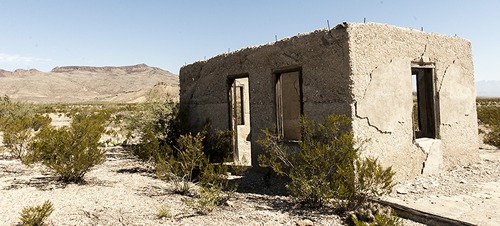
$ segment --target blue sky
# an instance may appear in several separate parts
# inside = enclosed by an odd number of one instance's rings
[[[278,39],[327,27],[327,19],[332,27],[344,21],[353,22],[362,22],[364,18],[369,21],[419,29],[423,27],[425,31],[459,36],[472,41],[476,80],[500,80],[500,71],[497,66],[500,59],[500,0],[457,1],[453,0],[428,0],[414,1],[392,0],[364,1],[358,0],[330,1],[260,0],[207,0],[203,1],[143,0],[81,0],[0,0],[0,68],[8,70],[35,68],[44,71],[48,71],[57,66],[81,65],[100,66],[118,66],[144,63],[170,71],[177,74],[182,65],[214,56],[220,53],[249,46],[262,44],[274,41],[276,34]]]

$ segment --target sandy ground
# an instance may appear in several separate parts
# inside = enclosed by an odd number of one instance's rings
[[[254,193],[237,193],[229,200],[228,204],[220,207],[208,215],[200,215],[192,208],[184,203],[181,199],[191,199],[190,197],[173,194],[171,184],[154,178],[150,167],[136,160],[119,148],[108,148],[107,160],[103,165],[96,167],[86,175],[84,184],[63,184],[57,181],[54,176],[44,171],[43,166],[28,167],[15,160],[0,158],[0,225],[14,225],[19,222],[19,212],[26,206],[41,204],[46,200],[50,200],[53,204],[55,209],[47,222],[52,225],[295,225],[302,222],[313,222],[320,225],[341,225],[340,217],[327,211],[316,211],[305,209],[294,209],[288,198],[283,196],[273,196]],[[161,205],[165,205],[171,212],[172,217],[168,218],[158,219],[157,215],[158,209]]]
[[[500,225],[500,150],[491,146],[481,145],[480,153],[481,161],[473,165],[462,167],[455,167],[438,175],[428,176],[422,176],[406,182],[396,185],[393,194],[389,197],[385,197],[386,200],[427,212],[479,225]]]

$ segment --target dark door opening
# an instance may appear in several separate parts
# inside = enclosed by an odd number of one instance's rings
[[[437,101],[434,89],[434,83],[433,68],[421,68],[415,67],[411,69],[412,75],[413,99],[413,125],[414,137],[415,139],[422,138],[437,138],[437,126],[436,113],[437,109],[436,105]]]
[[[277,74],[276,91],[276,102],[277,124],[278,132],[284,140],[295,141],[300,140],[301,136],[300,129],[300,118],[302,114],[302,88],[301,90],[302,83],[300,71],[293,71],[284,73]]]

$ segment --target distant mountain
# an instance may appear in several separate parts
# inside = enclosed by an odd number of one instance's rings
[[[476,82],[476,84],[477,96],[482,97],[500,97],[500,80],[484,80]]]
[[[178,76],[156,67],[151,67],[144,64],[116,67],[64,66],[66,67],[57,67],[48,72],[41,72],[35,69],[26,70],[18,69],[13,72],[0,69],[0,96],[7,95],[11,98],[36,103],[66,103],[89,102],[104,102],[127,103],[141,102],[145,101],[147,96],[153,93],[156,95],[168,95],[177,99],[179,95],[179,80]]]

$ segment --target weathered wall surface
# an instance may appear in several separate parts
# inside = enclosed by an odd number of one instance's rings
[[[475,91],[473,77],[473,68],[470,42],[460,38],[428,33],[381,24],[367,23],[365,24],[349,24],[347,29],[349,36],[350,61],[352,69],[353,89],[353,128],[357,137],[361,139],[369,139],[366,145],[366,154],[378,157],[384,165],[392,165],[396,169],[398,178],[412,177],[423,172],[422,166],[424,162],[440,162],[426,159],[442,152],[442,161],[445,167],[450,167],[457,164],[463,165],[478,161],[477,126],[477,119],[475,105]],[[440,152],[425,153],[422,148],[413,143],[411,69],[412,63],[416,61],[433,64],[438,105],[438,133]]]
[[[300,70],[302,74],[303,113],[308,117],[318,121],[333,113],[350,115],[353,119],[353,129],[356,136],[365,145],[364,154],[377,157],[386,167],[392,165],[396,172],[397,180],[416,176],[421,173],[432,174],[446,167],[469,164],[478,160],[477,128],[473,68],[470,42],[460,38],[428,33],[381,24],[369,23],[340,25],[331,30],[320,30],[304,35],[300,35],[269,44],[220,55],[208,60],[185,66],[180,71],[181,107],[188,111],[191,124],[199,128],[205,119],[210,119],[214,128],[229,129],[229,114],[228,79],[248,77],[249,85],[251,138],[252,146],[252,165],[257,166],[257,157],[262,151],[256,141],[262,137],[262,130],[276,123],[276,103],[275,94],[277,74],[293,70]],[[412,69],[415,64],[433,68],[436,97],[437,139],[414,139],[413,122]]]
[[[300,35],[270,44],[241,50],[227,54],[220,55],[206,61],[199,62],[183,67],[180,72],[181,100],[182,109],[188,109],[191,123],[195,126],[199,126],[207,117],[211,120],[214,128],[229,129],[228,96],[227,79],[240,75],[248,76],[250,93],[250,114],[252,149],[252,165],[257,166],[257,155],[261,153],[261,147],[255,142],[262,137],[262,130],[276,124],[275,101],[275,94],[276,72],[299,68],[302,72],[303,110],[305,115],[316,120],[322,120],[327,116],[334,113],[351,114],[350,101],[350,90],[351,84],[349,76],[350,72],[348,60],[347,36],[343,27],[330,30],[321,30],[305,35]]]

